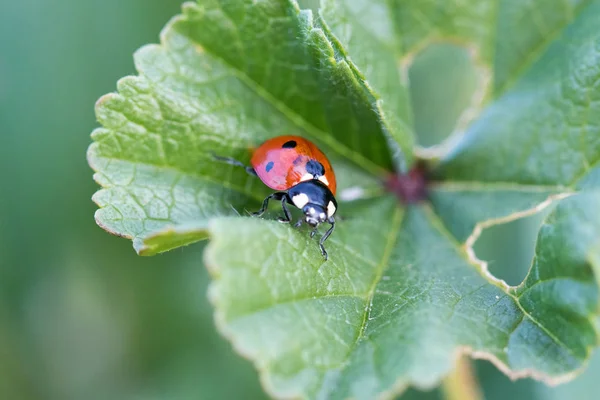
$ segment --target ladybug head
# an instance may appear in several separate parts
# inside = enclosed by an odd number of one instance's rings
[[[321,223],[325,222],[328,218],[326,211],[322,206],[315,204],[310,203],[304,206],[302,210],[305,216],[305,222],[311,226],[315,227]]]
[[[314,227],[326,221],[332,221],[337,208],[337,202],[328,187],[318,180],[314,179],[309,181],[302,182],[289,189],[288,194],[294,205],[303,211],[305,216],[304,220],[308,224]]]

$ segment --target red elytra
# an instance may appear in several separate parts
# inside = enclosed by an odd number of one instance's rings
[[[263,183],[274,190],[286,190],[301,182],[316,178],[322,182],[329,188],[334,196],[336,192],[336,181],[334,172],[329,161],[323,152],[313,143],[302,137],[290,135],[285,135],[268,139],[255,150],[251,160],[251,164],[254,170]]]

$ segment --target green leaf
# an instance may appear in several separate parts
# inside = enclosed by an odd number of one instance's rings
[[[415,54],[434,42],[453,42],[461,44],[477,53],[477,62],[492,71],[494,92],[502,93],[538,58],[540,54],[585,7],[590,1],[578,0],[489,1],[469,0],[430,1],[403,0],[383,1],[356,0],[352,1],[323,0],[323,13],[336,34],[351,53],[354,61],[366,74],[377,90],[391,92],[386,101],[401,104],[396,110],[408,109],[402,97],[394,101],[394,96],[405,96],[402,88],[407,82],[394,81],[394,77],[398,77],[397,66],[399,58],[404,69]],[[532,23],[522,23],[526,20]]]
[[[97,223],[112,232],[133,239],[136,249],[142,254],[151,254],[205,238],[205,223],[211,216],[242,213],[245,206],[255,208],[266,192],[255,180],[248,178],[240,169],[213,162],[211,153],[236,157],[246,162],[249,158],[248,148],[275,134],[298,134],[308,136],[326,149],[334,160],[341,160],[339,179],[341,187],[353,185],[352,178],[344,173],[344,169],[356,174],[359,169],[379,176],[392,166],[391,155],[386,149],[391,132],[382,124],[374,96],[322,23],[313,22],[311,14],[283,1],[271,1],[253,6],[251,1],[227,4],[208,0],[200,5],[186,3],[183,15],[175,18],[163,31],[160,46],[146,46],[136,53],[135,60],[140,76],[125,78],[118,83],[118,94],[105,95],[96,106],[97,118],[103,126],[92,134],[94,141],[88,152],[89,162],[96,172],[95,180],[105,188],[94,196],[94,201],[101,207],[96,216]],[[153,234],[152,244],[145,244],[143,240]]]
[[[386,14],[386,10],[378,1],[368,5],[364,1],[352,2],[323,1],[323,16],[346,49],[352,54],[352,61],[363,71],[368,82],[385,101],[379,101],[378,105],[388,118],[394,118],[393,123],[400,125],[397,130],[409,130],[412,129],[403,125],[411,122],[411,112],[408,93],[397,66],[397,55],[398,44],[393,25]],[[405,151],[411,151],[412,141],[408,135],[404,135],[402,140],[397,143]],[[370,23],[378,20],[377,24]],[[362,23],[362,17],[366,23]]]
[[[520,287],[509,287],[492,278],[481,267],[471,264],[428,206],[413,206],[401,211],[390,197],[351,206],[350,215],[329,242],[330,261],[323,262],[316,246],[303,231],[295,231],[272,221],[233,218],[212,220],[209,230],[213,238],[206,253],[206,262],[215,278],[211,291],[221,329],[234,343],[238,351],[251,358],[262,372],[267,389],[278,397],[337,398],[374,398],[378,393],[401,388],[410,383],[424,388],[433,385],[450,370],[456,350],[461,349],[492,359],[517,376],[533,371],[562,381],[585,364],[592,347],[599,342],[590,316],[598,312],[598,289],[586,254],[600,234],[600,217],[593,206],[600,203],[600,191],[568,198],[547,218],[539,235],[536,256],[529,276]]]
[[[486,184],[478,182],[440,182],[430,187],[429,198],[439,217],[443,220],[445,225],[460,242],[465,242],[475,229],[478,223],[483,222],[487,223],[491,222],[498,223],[504,218],[515,219],[517,213],[527,214],[543,205],[562,192],[558,188],[552,187],[503,184]]]
[[[469,129],[460,144],[448,155],[440,168],[440,175],[446,180],[504,182],[539,185],[572,186],[593,167],[600,157],[600,93],[597,89],[597,83],[600,78],[600,52],[598,48],[600,33],[597,22],[600,17],[600,2],[594,1],[582,10],[580,15],[515,84],[512,89],[491,105]]]
[[[471,125],[458,145],[444,156],[434,173],[440,184],[433,187],[431,199],[438,213],[452,232],[462,241],[476,222],[502,218],[519,209],[523,210],[542,200],[545,194],[570,193],[578,189],[594,186],[598,175],[594,168],[600,157],[600,133],[599,128],[600,103],[594,99],[600,95],[595,83],[600,76],[600,54],[594,44],[600,37],[595,20],[600,17],[600,2],[595,1],[579,8],[579,15],[548,47],[510,89],[484,110],[481,116]]]
[[[465,1],[325,2],[317,17],[288,0],[243,1],[205,0],[184,6],[183,15],[174,18],[163,31],[160,45],[146,46],[135,54],[138,76],[121,79],[117,93],[102,97],[95,108],[102,127],[96,130],[87,156],[102,189],[95,194],[98,224],[113,233],[131,238],[138,253],[149,255],[211,237],[204,259],[214,278],[210,291],[221,331],[257,366],[267,389],[276,397],[329,398],[368,398],[396,394],[409,385],[425,388],[435,386],[451,368],[460,351],[491,360],[512,377],[532,376],[547,382],[567,381],[584,367],[592,348],[598,344],[600,225],[597,209],[600,202],[598,103],[600,2],[535,2],[534,24],[515,24],[527,7],[521,2]],[[405,72],[415,53],[432,41],[451,40],[472,49],[480,65],[492,71],[486,109],[434,168],[426,202],[403,206],[379,185],[394,168],[403,173],[412,165],[412,119]],[[326,244],[331,258],[326,262],[306,227],[298,229],[276,222],[277,208],[261,219],[244,215],[257,209],[269,190],[241,168],[215,162],[212,153],[249,162],[249,148],[270,137],[291,132],[314,140],[331,157],[340,186],[337,228]],[[513,287],[492,276],[471,248],[483,228],[533,213],[549,206],[556,206],[542,224],[530,273],[521,285]]]

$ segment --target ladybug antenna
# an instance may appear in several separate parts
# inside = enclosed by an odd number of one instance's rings
[[[234,159],[235,158],[219,156],[211,152],[212,157],[216,160],[219,161],[232,165],[244,168],[249,175],[258,176],[255,170],[251,167],[246,165],[238,160]]]

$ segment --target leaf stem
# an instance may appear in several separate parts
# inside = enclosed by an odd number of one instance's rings
[[[468,357],[463,355],[458,358],[454,369],[444,380],[442,384],[442,390],[445,400],[482,400],[483,396],[475,375],[473,369],[472,362]]]

